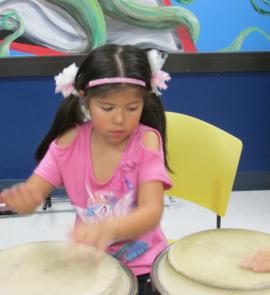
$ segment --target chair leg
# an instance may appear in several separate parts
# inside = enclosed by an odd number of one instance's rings
[[[217,216],[217,219],[216,228],[218,228],[218,230],[221,226],[221,218],[218,214]]]
[[[51,207],[52,207],[52,202],[50,194],[45,200],[43,204],[43,205],[42,209],[45,210],[46,210]]]

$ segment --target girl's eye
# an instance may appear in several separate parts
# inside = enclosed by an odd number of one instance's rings
[[[102,108],[101,106],[102,110],[107,111],[111,111],[113,108],[109,106],[102,106]]]
[[[130,107],[129,106],[128,111],[132,111],[130,112],[135,111],[139,108],[137,107]]]

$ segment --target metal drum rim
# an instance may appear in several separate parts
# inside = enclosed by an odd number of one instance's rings
[[[130,269],[128,266],[127,266],[122,262],[118,260],[117,260],[120,264],[123,269],[128,276],[131,282],[131,288],[129,292],[129,295],[134,295],[138,294],[138,283],[137,279],[135,275]]]
[[[151,267],[150,279],[152,283],[154,288],[162,295],[171,295],[166,291],[165,291],[157,275],[157,268],[160,262],[168,252],[173,245],[169,245],[159,253],[159,254],[154,260],[152,268]]]

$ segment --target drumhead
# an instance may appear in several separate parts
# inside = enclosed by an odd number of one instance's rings
[[[68,247],[69,243],[65,242],[37,242],[16,246],[0,251],[0,278],[1,276],[0,291],[0,295],[49,295],[57,295],[61,294],[70,295],[86,295],[90,294],[97,295],[134,295],[137,291],[137,284],[135,275],[125,266],[108,254],[104,254],[98,262],[96,258],[97,254],[95,247],[82,246],[73,248]]]
[[[270,273],[256,273],[238,267],[245,256],[255,253],[260,250],[270,248],[270,235],[265,233],[250,230],[230,229],[221,229],[219,230],[209,230],[196,233],[185,237],[177,241],[172,247],[168,254],[168,258],[173,268],[178,272],[189,278],[206,285],[223,288],[245,290],[270,288]]]
[[[228,289],[221,288],[208,286],[204,284],[200,283],[189,278],[176,271],[172,266],[168,258],[168,254],[174,246],[172,245],[163,251],[155,260],[152,268],[151,275],[151,281],[155,289],[162,295],[227,295],[270,295],[270,288],[266,289],[256,290],[250,290]]]

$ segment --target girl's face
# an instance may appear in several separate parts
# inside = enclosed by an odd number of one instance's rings
[[[95,132],[103,138],[106,142],[113,143],[124,143],[139,123],[143,108],[143,99],[139,91],[131,87],[110,93],[103,97],[98,97],[90,99],[89,106],[89,110],[91,115],[91,119]]]

